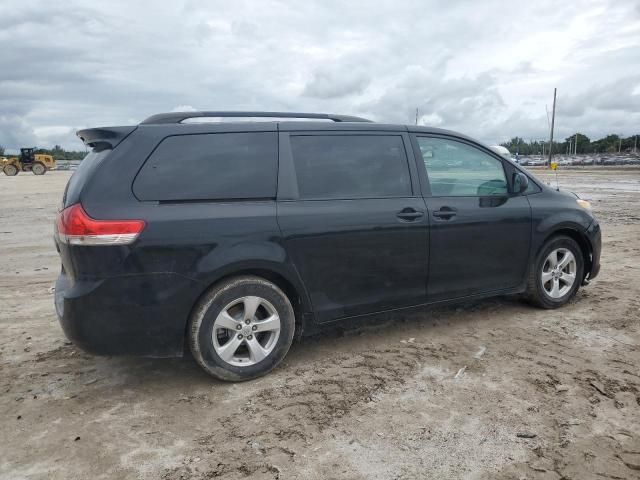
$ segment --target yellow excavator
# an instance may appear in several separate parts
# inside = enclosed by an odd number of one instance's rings
[[[55,168],[56,164],[53,156],[44,154],[36,154],[34,148],[22,148],[19,157],[4,158],[0,158],[2,171],[8,176],[13,176],[17,175],[19,171],[30,171],[35,175],[43,175],[49,170]]]

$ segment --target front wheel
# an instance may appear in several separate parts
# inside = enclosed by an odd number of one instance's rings
[[[293,308],[288,298],[278,286],[262,278],[253,276],[241,276],[224,281],[212,288],[198,303],[190,320],[189,341],[191,352],[202,368],[216,378],[228,381],[240,381],[252,379],[266,374],[278,365],[286,355],[292,343],[295,327],[295,318]]]
[[[584,258],[580,247],[572,238],[565,236],[556,236],[549,240],[542,249],[530,271],[527,289],[527,297],[534,305],[548,309],[558,308],[569,302],[575,295],[579,288],[583,278],[584,266]]]
[[[4,166],[3,172],[8,176],[14,176],[18,174],[18,169],[15,165],[11,164],[8,164]]]

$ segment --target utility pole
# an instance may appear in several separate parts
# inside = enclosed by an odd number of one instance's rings
[[[551,164],[553,152],[553,138],[554,128],[555,118],[556,96],[557,88],[554,88],[554,99],[553,103],[552,116],[550,134],[549,158],[548,161],[550,166]]]
[[[619,140],[619,146],[618,153],[621,153],[621,148],[622,138],[620,135]]]
[[[637,153],[637,135],[635,135],[634,140],[634,153]]]
[[[578,133],[576,133],[575,137],[574,154],[575,155],[577,155],[577,145],[578,137]]]
[[[418,125],[418,116],[419,112],[418,108],[416,108],[415,121],[415,125]]]

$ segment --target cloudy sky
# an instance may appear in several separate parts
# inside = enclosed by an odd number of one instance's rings
[[[543,138],[549,134],[545,106],[551,107],[554,86],[558,87],[557,136],[562,138],[578,130],[594,138],[613,132],[626,135],[640,133],[640,4],[637,0],[541,1],[365,0],[148,1],[57,1],[3,0],[0,4],[0,144],[10,149],[28,145],[82,148],[73,131],[88,126],[135,124],[154,113],[179,109],[307,111],[352,114],[387,122],[414,123],[416,107],[422,124],[458,130],[492,144],[516,135],[526,138]]]

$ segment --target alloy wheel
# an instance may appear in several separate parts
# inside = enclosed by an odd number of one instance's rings
[[[218,315],[213,325],[212,340],[215,351],[222,360],[231,365],[241,367],[254,365],[265,359],[274,350],[280,334],[280,318],[276,310],[270,302],[263,298],[255,296],[247,296],[235,300],[227,305]]]
[[[577,264],[574,254],[568,248],[558,248],[549,253],[543,264],[541,275],[541,280],[543,288],[548,296],[554,299],[560,299],[569,293],[576,280]]]

